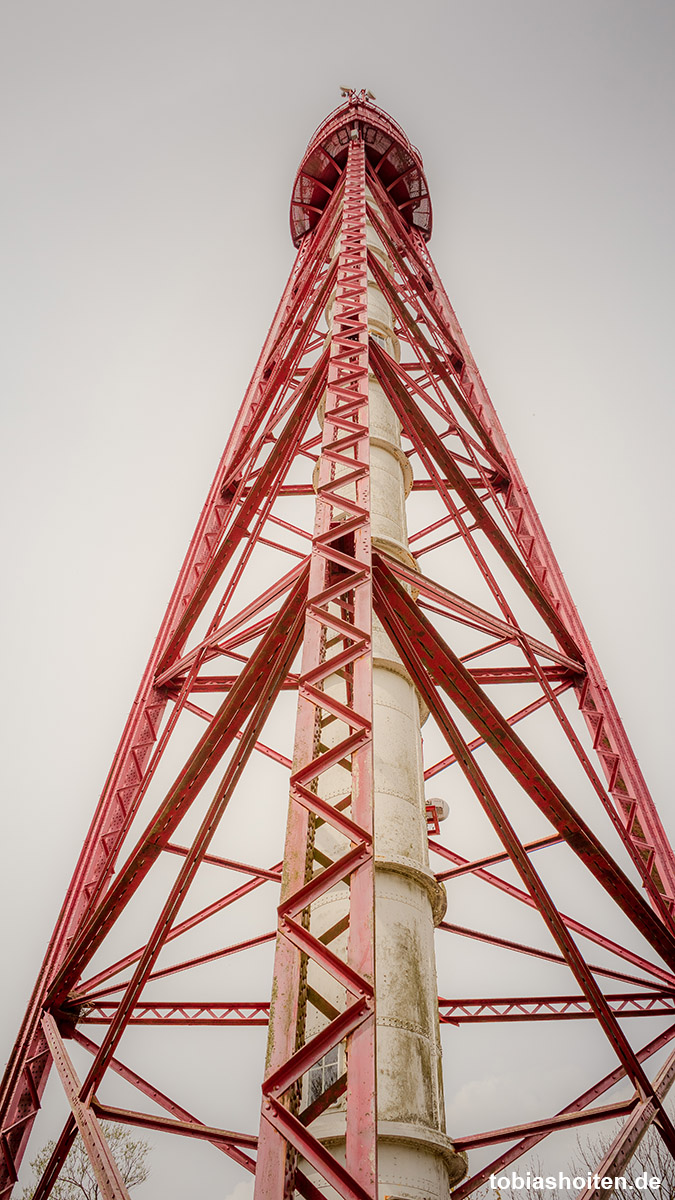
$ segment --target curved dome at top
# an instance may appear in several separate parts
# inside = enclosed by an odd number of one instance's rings
[[[356,127],[362,134],[368,160],[403,218],[427,240],[431,237],[432,217],[430,197],[419,151],[412,145],[399,125],[385,112],[369,101],[365,92],[350,92],[348,99],[328,116],[311,138],[296,177],[292,194],[290,214],[291,233],[294,244],[298,246],[304,235],[316,225],[339,179],[346,162],[350,131]]]

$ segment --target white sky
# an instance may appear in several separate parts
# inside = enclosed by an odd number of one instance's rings
[[[675,832],[671,777],[672,404],[674,8],[651,0],[491,0],[402,3],[241,5],[203,1],[24,2],[0,13],[3,184],[0,197],[3,353],[0,360],[4,677],[1,699],[3,983],[0,1058],[8,1053],[91,813],[199,509],[292,261],[287,212],[294,173],[312,130],[339,101],[338,84],[370,87],[422,151],[434,207],[435,230],[430,247],[529,484],[665,822]]]

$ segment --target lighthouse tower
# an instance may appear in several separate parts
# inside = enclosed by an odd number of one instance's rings
[[[196,1141],[211,1163],[192,1182],[195,1194],[210,1194],[214,1166],[242,1171],[258,1200],[462,1200],[546,1141],[582,1126],[620,1120],[597,1174],[582,1187],[583,1200],[611,1191],[601,1179],[621,1175],[650,1127],[675,1158],[675,1129],[663,1103],[675,1073],[675,858],[570,593],[430,255],[431,203],[420,153],[368,92],[346,89],[343,103],[315,130],[296,175],[289,214],[296,259],[196,527],[59,915],[0,1089],[0,1200],[11,1195],[53,1067],[63,1119],[34,1199],[47,1200],[79,1133],[104,1200],[124,1200],[128,1190],[105,1133],[105,1120],[148,1130],[162,1148],[168,1136]],[[468,1084],[496,1048],[505,1062],[537,1063],[542,1109],[506,1088],[498,1116],[470,1110]],[[257,1027],[268,1027],[264,1062],[245,1047]]]
[[[271,1179],[287,1152],[282,1135],[287,1118],[277,1099],[277,1071],[283,1074],[295,1048],[300,1014],[306,1047],[327,1048],[298,1085],[302,1104],[317,1107],[312,1136],[318,1141],[302,1166],[315,1187],[345,1164],[369,1195],[377,1178],[383,1195],[442,1198],[465,1173],[466,1163],[446,1135],[433,933],[446,910],[446,891],[430,869],[420,726],[429,711],[373,607],[373,551],[417,571],[408,543],[406,500],[413,482],[413,469],[401,445],[401,423],[368,361],[371,339],[398,363],[401,349],[381,275],[393,289],[393,265],[376,226],[384,220],[366,176],[366,136],[396,138],[396,160],[405,155],[405,197],[427,192],[419,157],[396,127],[379,113],[373,126],[363,127],[362,108],[355,97],[316,134],[300,167],[291,213],[300,237],[312,206],[300,199],[312,174],[332,161],[331,144],[346,147],[341,215],[330,254],[336,276],[326,308],[328,331],[328,384],[320,405],[321,453],[314,474],[317,501],[304,654],[299,681],[299,705],[275,984],[255,1195],[270,1196]],[[287,922],[287,905],[297,917],[299,896],[308,899],[304,934]],[[288,995],[304,999],[302,1015],[289,1005]],[[360,1056],[356,1079],[349,1080],[355,1054]],[[360,974],[344,979],[344,964]],[[429,204],[419,213],[430,222]],[[341,1166],[329,1164],[326,1148]]]

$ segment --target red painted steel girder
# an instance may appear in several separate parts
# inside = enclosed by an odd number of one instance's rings
[[[586,677],[578,691],[580,708],[589,727],[613,801],[622,816],[625,829],[636,842],[658,890],[664,895],[670,911],[675,903],[675,857],[588,637],[489,395],[434,264],[421,236],[407,233],[398,215],[388,203],[377,179],[371,174],[369,181],[377,202],[384,207],[396,239],[403,248],[409,276],[415,283],[415,296],[427,315],[426,328],[432,330],[445,350],[440,356],[443,361],[433,366],[449,372],[448,382],[454,395],[460,396],[504,466],[507,487],[505,502],[515,537],[534,578],[545,588],[582,651]],[[390,232],[385,236],[388,250],[396,249]]]
[[[295,246],[299,246],[306,234],[316,227],[345,169],[351,130],[358,130],[368,159],[398,211],[409,226],[418,229],[426,240],[431,236],[432,218],[430,197],[419,152],[409,141],[401,127],[386,113],[371,102],[366,92],[351,92],[347,100],[325,119],[312,136],[296,177],[293,189],[290,214],[291,234]]]
[[[675,975],[653,962],[649,961],[626,946],[621,945],[601,932],[560,911],[559,916],[570,931],[576,933],[607,950],[621,959],[652,975],[666,985],[675,986]],[[430,839],[430,849],[461,867],[463,874],[465,868],[478,878],[507,895],[534,909],[536,905],[531,895],[497,875],[488,871],[478,862],[474,863]],[[503,861],[509,857],[500,854],[499,858]],[[522,847],[527,850],[527,846]]]
[[[439,1000],[440,1022],[454,1024],[493,1021],[520,1021],[594,1018],[596,1014],[590,1001],[584,996],[512,997],[510,998]],[[675,1015],[675,992],[637,993],[609,994],[605,998],[613,1014],[619,1017]]]
[[[158,1088],[116,1058],[112,1058],[110,1065],[112,1071],[157,1105],[163,1108],[173,1117],[185,1122],[205,1128],[189,1110],[178,1104]],[[237,1145],[217,1139],[214,1143],[219,1150],[241,1166],[252,1172],[255,1172],[255,1160]],[[76,1029],[73,1033],[73,1040],[83,1047],[91,1054],[96,1054],[99,1046],[80,1030]]]
[[[482,999],[439,999],[439,1015],[442,1024],[457,1024],[483,1022],[547,1020],[594,1018],[595,1014],[589,1001],[584,996],[542,996],[538,997],[497,997]],[[136,1003],[128,1020],[129,1025],[237,1025],[242,1026],[267,1025],[269,1018],[270,1001],[255,1002],[156,1002]],[[623,1017],[675,1015],[675,991],[654,991],[656,992],[611,994],[606,997],[613,1014]],[[103,1000],[84,1005],[79,1020],[80,1025],[108,1025],[120,1010],[118,1002]]]
[[[273,394],[283,385],[279,366],[298,357],[313,328],[307,315],[298,333],[298,314],[309,308],[317,320],[322,307],[312,303],[324,287],[325,255],[309,256],[307,239],[298,255],[271,326],[237,420],[217,470],[160,629],[60,913],[29,1006],[3,1076],[0,1094],[4,1162],[0,1160],[0,1197],[11,1189],[46,1083],[50,1060],[39,1019],[47,985],[84,913],[105,886],[122,843],[136,811],[168,697],[156,685],[157,669],[183,612],[195,593],[204,562],[208,560],[233,511],[236,493],[223,491],[235,474],[251,422],[269,409]],[[317,244],[330,243],[340,197],[338,189]]]
[[[461,707],[465,684],[470,678],[457,658],[428,623],[381,559],[374,571],[374,594],[376,609],[420,692],[458,760],[469,783],[532,898],[618,1058],[639,1093],[650,1098],[649,1113],[658,1116],[658,1128],[671,1154],[675,1157],[675,1128],[617,1021],[607,997],[603,995],[509,821],[479,765],[472,759],[466,744],[434,685],[439,684]],[[534,790],[526,781],[527,769],[520,779],[527,792],[544,811],[599,882],[615,893],[624,911],[672,965],[671,924],[659,926],[636,891],[596,841],[590,854],[585,853],[584,842],[590,832],[560,795],[549,791],[545,774],[537,766]],[[479,688],[472,680],[473,696],[496,721],[488,720],[493,736],[483,733],[507,768],[517,775],[521,744],[484,695],[478,698]],[[477,710],[471,703],[463,709],[464,715],[475,721]],[[510,743],[511,749],[503,756],[504,746]]]
[[[615,1136],[595,1174],[601,1178],[608,1176],[615,1178],[623,1174],[649,1127],[654,1116],[653,1105],[648,1098],[636,1097],[629,1118]],[[671,1053],[655,1078],[654,1085],[656,1093],[663,1099],[675,1079],[675,1053]],[[603,1193],[593,1180],[579,1200],[598,1200]]]
[[[372,752],[372,564],[370,526],[366,208],[364,141],[347,138],[344,202],[320,460],[303,659],[298,685],[298,711],[275,966],[276,1001],[272,1007],[268,1065],[264,1082],[255,1195],[259,1200],[286,1195],[292,1155],[300,1155],[345,1198],[376,1198],[378,1184],[375,1092],[373,781]],[[345,1165],[328,1152],[297,1115],[303,1074],[344,1039],[346,1048]],[[348,953],[346,963],[310,931],[302,917],[312,903],[341,881],[349,883]],[[344,986],[347,1006],[341,1014],[326,1000],[314,1003],[328,1020],[323,1029],[307,1040],[304,974],[312,961]],[[348,837],[352,849],[312,875],[314,832],[317,817]],[[341,804],[320,799],[316,781],[337,762],[348,763],[351,785]],[[321,729],[336,718],[346,726],[347,734],[328,750],[322,746]],[[345,678],[344,702],[326,693],[322,684],[339,669]],[[342,618],[335,616],[334,605],[340,604]]]
[[[128,1192],[115,1159],[104,1136],[96,1115],[88,1104],[82,1102],[80,1094],[80,1083],[57,1027],[55,1019],[46,1013],[42,1023],[48,1045],[72,1110],[72,1115],[90,1160],[100,1194],[106,1200],[129,1200]],[[53,1157],[55,1167],[58,1159]],[[71,1127],[70,1118],[67,1127]]]
[[[485,1183],[493,1171],[497,1173],[529,1151],[546,1136],[546,1131],[529,1132],[504,1152],[461,1183],[454,1193],[458,1200],[464,1200]],[[555,1116],[564,1116],[572,1112],[581,1114],[586,1107],[598,1099],[618,1083],[622,1081],[623,1073],[619,1067],[605,1076],[559,1111]],[[671,1026],[638,1051],[637,1056],[640,1062],[645,1062],[651,1057],[670,1043],[675,1035],[675,1024]],[[657,1078],[656,1087],[660,1086]],[[665,1095],[665,1088],[661,1094]]]
[[[613,861],[528,749],[449,648],[397,582],[383,560],[379,559],[376,566],[376,586],[381,614],[388,628],[402,649],[402,639],[413,633],[417,650],[407,644],[403,653],[404,661],[428,702],[433,705],[436,697],[439,715],[442,711],[440,697],[435,696],[434,684],[441,686],[450,694],[464,716],[471,721],[505,766],[521,783],[533,800],[598,880],[609,892],[671,968],[675,968],[675,939],[670,928],[660,922],[618,866]],[[421,682],[428,672],[428,686]]]
[[[576,1128],[599,1121],[603,1121],[632,1113],[636,1106],[636,1098],[630,1100],[584,1109],[574,1109],[551,1117],[489,1131],[483,1133],[454,1139],[454,1143],[457,1149],[466,1151],[511,1141],[524,1135],[544,1136],[571,1127]]]
[[[233,1002],[229,1003],[197,1002],[137,1002],[131,1010],[127,1023],[135,1025],[252,1025],[268,1025],[270,1001],[255,1002]],[[91,1004],[85,1004],[77,1022],[83,1025],[109,1025],[119,1011],[119,1002],[98,1001]]]
[[[670,1062],[650,1081],[643,1064],[673,1036],[673,1029],[636,1051],[622,1025],[623,1017],[671,1015],[675,999],[675,860],[575,608],[427,249],[432,215],[421,160],[401,129],[362,93],[354,93],[314,134],[296,180],[290,219],[300,250],[195,532],[76,869],[0,1091],[0,1200],[10,1194],[52,1063],[56,1064],[70,1112],[35,1199],[46,1200],[79,1126],[103,1170],[104,1195],[123,1197],[99,1124],[100,1116],[207,1141],[257,1178],[257,1197],[285,1200],[292,1188],[312,1200],[321,1194],[297,1165],[300,1157],[345,1198],[373,1199],[377,1186],[375,1115],[372,752],[370,631],[375,588],[379,614],[450,751],[426,767],[425,778],[461,771],[501,839],[467,857],[433,839],[429,849],[454,865],[436,876],[449,884],[468,875],[542,915],[559,952],[444,922],[446,930],[547,963],[568,964],[581,994],[513,996],[439,1001],[442,1024],[594,1019],[612,1044],[620,1065],[552,1116],[458,1138],[465,1149],[520,1139],[487,1168],[497,1170],[556,1130],[628,1113],[612,1161],[624,1162],[654,1118],[672,1153],[675,1133],[661,1105],[675,1070]],[[117,1056],[118,1040],[131,1027],[261,1026],[271,1019],[274,1039],[263,1095],[261,1135],[201,1123],[177,1098],[171,1098]],[[156,979],[239,958],[272,938],[258,933],[225,943],[209,933],[211,919],[282,879],[275,968],[276,1003],[223,1001],[222,994],[248,994],[244,969],[214,1002],[154,1001],[143,990]],[[368,374],[376,376],[400,419],[414,500],[427,504],[409,543],[432,566],[428,575],[370,546]],[[258,844],[245,863],[232,848],[208,850],[255,749],[279,772],[279,795],[292,794],[284,863],[268,867]],[[601,885],[648,945],[642,953],[560,911],[544,881],[548,856],[557,855]],[[556,783],[557,762],[534,752],[527,739],[535,713],[552,718],[579,766],[600,815],[609,816],[624,856],[620,864]],[[175,869],[159,914],[151,909],[150,932],[110,951],[108,938],[159,862]],[[553,827],[549,836],[520,837],[488,775],[492,755]],[[308,908],[339,882],[349,886],[348,953],[312,933]],[[327,1051],[346,1039],[348,1070],[303,1110],[303,1079]],[[166,1119],[102,1103],[95,1092],[112,1071],[168,1112]],[[295,745],[275,749],[260,738],[266,716],[292,688],[299,703]],[[367,272],[391,308],[402,361],[368,334]],[[313,1122],[338,1099],[347,1109],[347,1164],[340,1163],[313,1133]],[[250,876],[184,916],[178,910],[201,868]],[[321,774],[339,760],[352,770],[351,792],[332,804],[317,793]],[[315,852],[314,831],[325,821],[345,836],[350,848],[333,863]],[[344,988],[343,1009],[305,986],[307,963],[314,963]],[[189,724],[192,741],[169,791],[158,792],[162,767]],[[629,963],[647,978],[586,962],[575,935],[602,947],[619,968]],[[198,927],[209,948],[157,962],[166,947]],[[81,1083],[63,1046],[70,1037],[91,1053],[91,1069]],[[592,1108],[600,1095],[626,1078],[637,1087],[633,1100]],[[480,590],[458,593],[453,565],[460,552],[480,581]],[[179,821],[205,792],[198,834],[173,840]],[[392,264],[393,279],[365,243],[366,219],[373,225]],[[593,745],[584,744],[564,701],[573,687]],[[337,721],[349,731],[337,745],[322,745],[321,730]],[[607,976],[639,990],[606,993],[595,978]],[[485,869],[513,863],[524,887]],[[487,1178],[483,1169],[456,1189],[460,1200]],[[326,1018],[317,1033],[306,1033],[310,1004]],[[330,673],[344,680],[344,695],[323,691]],[[80,1031],[95,1023],[105,1027],[101,1046]],[[260,594],[239,599],[240,582],[253,578]],[[323,432],[309,428],[325,396]],[[458,718],[474,727],[470,741],[461,734]],[[316,498],[315,515],[296,507]],[[323,314],[333,302],[333,330]]]

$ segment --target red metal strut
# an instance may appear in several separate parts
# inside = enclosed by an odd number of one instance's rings
[[[649,1061],[671,1043],[675,1000],[675,858],[582,624],[428,250],[432,210],[421,157],[397,124],[362,92],[352,92],[313,134],[293,187],[290,224],[297,257],[195,531],[80,855],[3,1080],[0,1095],[0,1200],[11,1194],[53,1064],[62,1086],[64,1125],[35,1197],[46,1200],[79,1130],[104,1196],[118,1200],[127,1194],[100,1124],[105,1119],[198,1140],[256,1178],[256,1200],[337,1195],[347,1200],[376,1200],[379,1149],[416,1140],[378,1115],[377,1085],[388,1068],[378,1055],[376,1031],[399,1025],[421,1041],[442,1022],[453,1047],[480,1022],[509,1031],[548,1029],[558,1020],[591,1022],[615,1066],[597,1082],[590,1065],[579,1094],[552,1096],[537,1119],[520,1119],[511,1094],[496,1128],[445,1130],[438,1112],[418,1139],[452,1177],[459,1200],[555,1132],[613,1117],[624,1120],[600,1173],[622,1170],[651,1124],[675,1158],[675,1130],[662,1104],[675,1072],[672,1057],[654,1074]],[[440,930],[439,960],[452,979],[451,996],[414,1023],[411,986],[401,988],[401,1018],[377,1005],[396,983],[375,938],[392,932],[377,889],[378,870],[415,875],[405,854],[386,856],[376,797],[384,740],[374,727],[375,630],[388,637],[387,668],[413,688],[427,725],[415,744],[425,778],[460,800],[447,836],[431,796],[409,823],[433,814],[432,867],[415,867],[418,890]],[[195,1116],[171,1041],[176,1027],[199,1026],[221,1039],[269,1022],[268,1064],[257,1064],[263,1115],[240,1133],[236,1096],[224,1094],[217,1125]],[[406,543],[377,534],[372,462],[383,448],[408,500]],[[541,982],[488,997],[471,979],[470,946],[528,963]],[[172,1086],[159,1088],[120,1043],[129,1028],[142,1026],[158,1065],[175,1067]],[[245,959],[275,941],[269,995],[252,1000]],[[268,897],[265,923],[223,938],[217,919],[245,911],[249,897]],[[260,810],[287,805],[286,844],[266,858]],[[479,900],[470,926],[452,917],[453,893],[470,879]],[[103,1099],[113,1075],[138,1090],[140,1107],[120,1108]],[[537,1040],[541,1074],[556,1077],[558,1042]],[[341,917],[324,930],[315,915],[338,894]],[[638,1017],[664,1021],[663,1031],[641,1046]],[[519,928],[518,912],[539,914],[540,940]],[[375,393],[396,434],[372,424]],[[488,898],[500,894],[509,928],[493,920]],[[262,797],[254,762],[277,774]],[[601,1096],[623,1080],[630,1095],[598,1105]],[[70,1055],[73,1044],[90,1056],[81,1079]],[[452,1066],[445,1081],[448,1098],[461,1084]],[[207,895],[194,887],[208,873],[218,881]],[[587,942],[602,950],[602,963],[587,961]],[[132,903],[148,920],[124,921]],[[565,984],[551,984],[550,971],[565,971]],[[442,920],[447,885],[452,919]],[[328,1114],[341,1136],[326,1135]],[[337,767],[346,786],[331,788]]]

